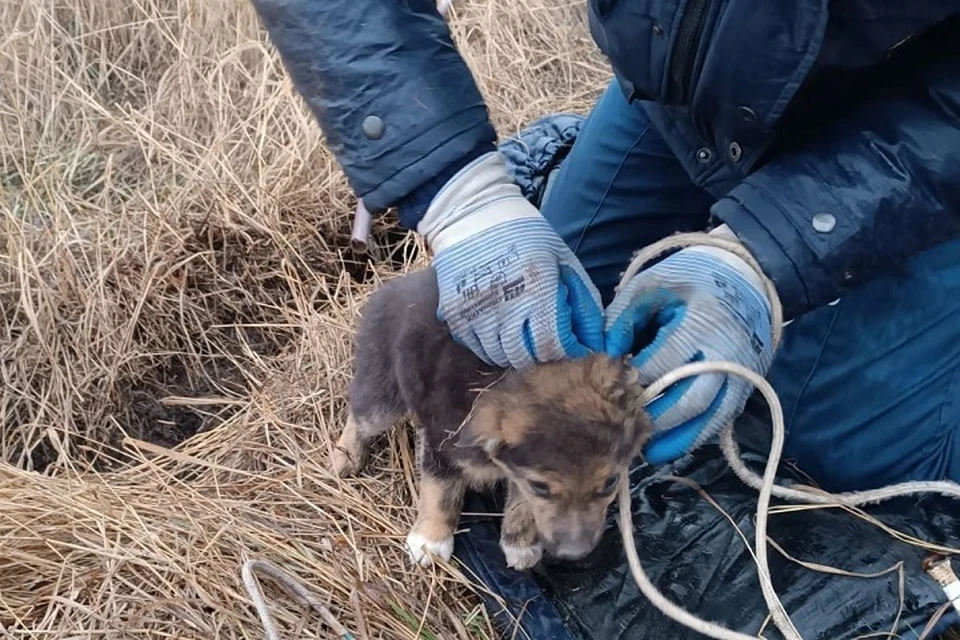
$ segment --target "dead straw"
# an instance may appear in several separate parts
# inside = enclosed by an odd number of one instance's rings
[[[357,257],[348,250],[354,198],[245,0],[43,0],[0,4],[0,461],[0,628],[5,638],[262,638],[261,624],[243,588],[240,569],[252,557],[273,562],[310,584],[343,624],[362,638],[493,638],[492,625],[457,567],[413,570],[405,560],[403,538],[412,519],[413,453],[408,432],[393,434],[361,479],[343,482],[331,476],[325,460],[341,425],[356,311],[379,280],[424,262],[423,246],[388,219],[374,223],[369,256]],[[611,76],[585,29],[583,0],[548,1],[462,0],[452,10],[451,25],[504,137],[549,111],[585,112]],[[267,583],[263,585],[283,637],[329,638],[330,629]]]

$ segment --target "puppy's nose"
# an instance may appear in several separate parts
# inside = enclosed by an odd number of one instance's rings
[[[599,535],[593,531],[583,530],[572,532],[559,532],[549,550],[551,555],[563,560],[579,560],[591,553],[599,540]]]
[[[577,543],[558,546],[555,551],[554,556],[560,559],[573,561],[581,559],[587,556],[592,551],[593,547],[583,543]]]

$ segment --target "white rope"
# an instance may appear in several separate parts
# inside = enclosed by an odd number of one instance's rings
[[[796,502],[811,504],[857,506],[920,493],[933,493],[960,498],[960,485],[950,481],[907,482],[869,491],[832,494],[809,486],[782,487],[774,483],[782,452],[785,436],[785,426],[781,404],[773,388],[764,377],[747,368],[733,362],[698,362],[682,366],[658,379],[646,389],[644,402],[650,401],[679,380],[706,373],[725,373],[743,378],[759,390],[769,405],[772,425],[771,448],[763,476],[759,476],[744,464],[734,438],[732,421],[721,433],[721,450],[739,480],[759,492],[756,517],[755,553],[761,590],[774,623],[787,640],[803,640],[783,606],[772,584],[767,558],[766,533],[771,496]],[[620,525],[624,546],[631,572],[641,592],[665,615],[693,630],[719,640],[755,639],[760,636],[741,633],[697,617],[670,601],[657,590],[643,571],[634,542],[628,473],[624,472],[620,485],[619,498]],[[783,328],[782,307],[774,285],[765,275],[754,257],[740,244],[703,233],[690,233],[671,236],[644,249],[634,257],[621,279],[618,289],[622,287],[652,259],[668,250],[700,245],[717,247],[731,252],[747,262],[759,275],[771,305],[771,331],[774,352],[779,346]]]

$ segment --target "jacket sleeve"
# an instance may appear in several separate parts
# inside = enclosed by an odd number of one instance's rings
[[[898,268],[908,259],[927,248],[960,235],[960,61],[955,57],[914,73],[910,92],[870,102],[850,112],[796,151],[774,159],[746,179],[713,206],[712,214],[729,225],[760,263],[777,288],[788,320],[843,296],[844,292],[889,270]]]
[[[350,185],[371,212],[380,213],[440,174],[452,174],[480,149],[495,150],[496,135],[483,100],[471,72],[453,44],[449,29],[437,10],[435,0],[251,0],[298,91],[313,112]]]

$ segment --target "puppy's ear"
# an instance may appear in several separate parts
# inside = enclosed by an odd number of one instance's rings
[[[630,356],[623,356],[612,363],[616,372],[609,381],[608,386],[609,397],[613,400],[629,402],[637,399],[646,389],[641,385],[639,371],[632,365]]]
[[[516,444],[522,437],[525,430],[524,425],[528,423],[527,396],[522,380],[515,376],[508,376],[494,388],[483,390],[480,394],[466,425],[469,440],[476,446],[480,446],[490,457],[495,457],[504,447]]]
[[[564,396],[567,397],[581,389],[595,400],[613,408],[634,406],[637,398],[644,392],[644,388],[640,383],[639,371],[630,364],[630,356],[612,357],[601,354],[593,354],[582,360],[569,362],[568,369],[570,376]]]
[[[502,424],[503,411],[497,392],[492,390],[487,390],[482,392],[466,422],[467,441],[474,446],[479,446],[489,455],[493,456],[503,443]]]
[[[610,403],[614,414],[618,414],[618,421],[623,423],[631,438],[637,440],[639,446],[645,443],[653,433],[653,424],[645,405],[645,386],[641,384],[639,371],[631,364],[629,355],[608,361],[609,369],[606,374],[600,377],[603,393]]]

